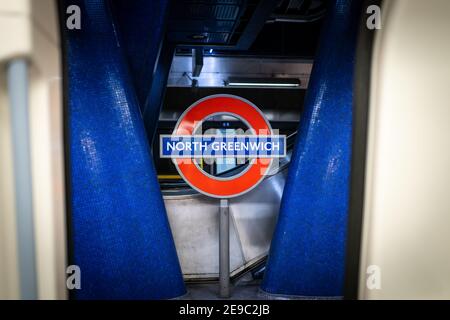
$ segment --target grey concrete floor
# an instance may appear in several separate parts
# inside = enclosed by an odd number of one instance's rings
[[[300,296],[270,295],[261,291],[260,288],[260,281],[253,281],[249,282],[244,281],[242,282],[238,282],[236,285],[232,285],[231,292],[231,297],[227,299],[219,298],[218,296],[219,286],[218,282],[202,283],[195,284],[191,283],[186,285],[188,293],[180,299],[183,300],[341,300],[343,297],[322,297]]]
[[[188,294],[182,298],[184,299],[189,300],[223,300],[218,297],[218,291],[219,287],[218,283],[204,283],[202,284],[187,284],[187,288]],[[231,295],[230,300],[265,300],[265,296],[260,293],[259,283],[251,282],[253,283],[240,283],[236,285],[231,287]]]

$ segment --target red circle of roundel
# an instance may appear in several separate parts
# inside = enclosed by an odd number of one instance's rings
[[[173,135],[192,135],[198,123],[215,114],[230,114],[244,120],[257,135],[272,135],[272,128],[259,109],[248,101],[239,97],[230,95],[213,95],[200,100],[195,103],[188,108],[179,119],[174,131]],[[198,167],[195,164],[191,159],[185,159],[175,158],[174,162],[177,169],[180,174],[189,185],[198,191],[209,196],[219,198],[229,198],[238,196],[252,189],[261,182],[268,170],[272,162],[272,159],[262,158],[253,159],[250,163],[246,171],[234,178],[232,177],[226,180],[218,179],[208,175]]]

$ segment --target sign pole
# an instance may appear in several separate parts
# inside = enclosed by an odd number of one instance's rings
[[[229,238],[229,199],[220,199],[220,207],[219,240],[219,298],[230,298],[230,261]]]

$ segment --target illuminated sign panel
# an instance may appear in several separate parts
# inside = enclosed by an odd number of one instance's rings
[[[207,135],[181,136],[161,135],[161,152],[160,156],[163,158],[200,158],[223,157],[286,157],[286,137],[278,135],[270,136],[230,135],[223,136],[219,135],[215,136]]]

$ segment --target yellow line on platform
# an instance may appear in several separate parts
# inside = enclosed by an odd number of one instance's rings
[[[157,177],[159,178],[157,179],[173,180],[177,179],[181,179],[182,178],[178,175],[158,175]]]

